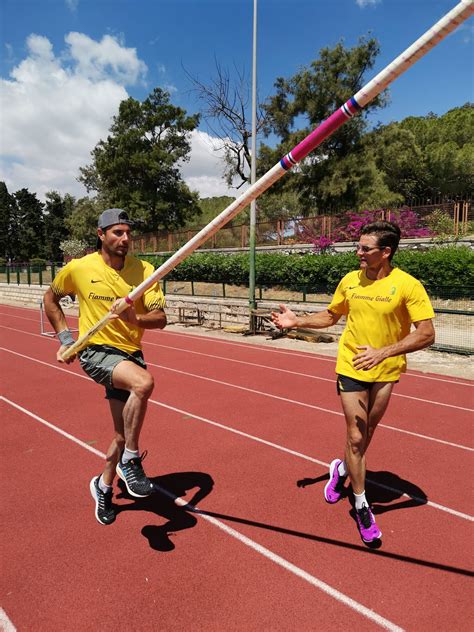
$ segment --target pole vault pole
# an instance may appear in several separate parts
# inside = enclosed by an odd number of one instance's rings
[[[399,76],[415,63],[474,13],[474,0],[462,0],[450,11],[336,111],[324,121],[273,167],[182,247],[128,295],[120,300],[114,311],[109,312],[62,354],[62,359],[68,359],[84,347],[92,336],[106,326],[113,313],[119,314],[124,311],[150,287],[174,268],[215,233],[318,146],[330,135],[361,110]]]

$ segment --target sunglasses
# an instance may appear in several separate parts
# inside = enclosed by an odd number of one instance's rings
[[[385,248],[386,247],[367,246],[363,246],[359,244],[359,245],[356,246],[356,252],[358,252],[360,251],[364,253],[369,253],[370,251],[378,249],[379,250],[384,250]]]

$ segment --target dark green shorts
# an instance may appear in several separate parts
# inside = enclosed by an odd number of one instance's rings
[[[83,370],[96,382],[104,386],[106,391],[105,399],[115,399],[126,402],[130,394],[129,391],[120,389],[114,388],[112,381],[112,374],[115,367],[122,361],[126,360],[134,362],[139,366],[145,369],[147,368],[141,351],[137,351],[131,354],[108,345],[92,345],[87,347],[79,353],[80,364]]]

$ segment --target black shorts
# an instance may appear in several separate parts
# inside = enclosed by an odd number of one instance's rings
[[[338,396],[342,392],[353,392],[370,391],[375,384],[379,384],[382,382],[369,382],[361,380],[338,374],[336,383]]]
[[[114,369],[117,364],[124,360],[132,361],[142,368],[147,368],[141,351],[137,351],[131,354],[108,345],[90,345],[83,350],[79,354],[80,363],[83,370],[96,382],[104,386],[106,391],[105,399],[116,399],[126,403],[130,394],[127,390],[114,388],[112,381],[112,374]]]

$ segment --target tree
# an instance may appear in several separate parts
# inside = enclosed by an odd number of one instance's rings
[[[14,242],[11,230],[11,224],[14,216],[15,204],[15,199],[9,193],[5,182],[0,182],[0,257],[3,258],[8,259],[12,257]]]
[[[422,195],[426,188],[428,173],[425,156],[412,131],[404,128],[398,123],[392,123],[385,126],[380,126],[365,136],[363,140],[365,155],[364,160],[371,160],[377,168],[379,175],[387,190],[391,192],[391,196],[383,195],[375,202],[374,209],[378,206],[386,207],[398,202],[411,199]]]
[[[264,173],[306,136],[314,128],[334,112],[363,86],[365,73],[373,67],[379,48],[377,40],[361,38],[357,46],[347,50],[340,42],[333,48],[324,48],[320,51],[319,58],[299,71],[291,79],[278,78],[275,84],[276,93],[265,106],[267,117],[266,133],[279,135],[281,143],[273,150],[265,146],[261,147],[258,168],[260,174]],[[335,212],[362,202],[355,187],[360,179],[356,177],[340,183],[336,191],[327,185],[321,187],[322,181],[334,181],[336,172],[341,177],[350,175],[347,169],[341,169],[341,161],[354,153],[363,151],[362,138],[367,126],[366,117],[372,111],[385,105],[388,97],[384,92],[366,106],[362,112],[348,121],[294,169],[292,177],[281,181],[272,187],[272,194],[277,195],[285,191],[297,191],[307,216],[330,209]],[[374,191],[380,186],[380,177],[374,163],[369,170],[365,169],[360,180],[363,184],[362,198],[372,197],[370,179],[372,175]],[[300,124],[301,118],[307,122],[308,127],[295,130],[296,121]]]
[[[47,238],[45,246],[45,254],[48,259],[54,262],[61,261],[63,253],[60,244],[67,237],[69,232],[66,222],[66,218],[71,214],[75,201],[73,197],[66,193],[63,199],[57,191],[51,191],[46,194],[46,201],[44,209],[45,216],[44,219]]]
[[[95,247],[97,239],[97,226],[98,218],[102,211],[110,205],[99,198],[94,198],[84,197],[75,202],[70,215],[66,218],[65,222],[69,231],[69,235],[71,239],[81,242],[85,242],[88,247]]]
[[[121,102],[118,115],[114,117],[108,138],[99,142],[92,152],[93,164],[80,169],[80,179],[89,191],[96,191],[109,200],[111,205],[127,209],[131,215],[142,220],[144,230],[171,229],[180,226],[198,211],[197,195],[190,191],[180,175],[178,164],[189,159],[190,146],[189,135],[197,126],[199,119],[197,115],[187,116],[185,110],[172,105],[167,92],[157,87],[143,103],[131,98]]]
[[[264,193],[258,200],[258,208],[260,221],[264,218],[271,221],[274,220],[285,219],[287,220],[300,217],[304,215],[304,205],[298,192],[293,189],[288,189],[274,194]]]
[[[204,198],[199,201],[200,214],[196,221],[194,221],[192,225],[197,226],[205,226],[231,204],[236,199],[229,196],[218,196],[214,197]],[[242,223],[242,218],[240,213],[231,223],[237,220],[237,223]]]
[[[233,186],[236,178],[240,181],[236,186],[237,189],[246,183],[250,182],[252,129],[251,122],[251,83],[245,75],[245,71],[241,71],[235,67],[234,79],[228,70],[224,68],[215,60],[216,75],[206,84],[193,77],[185,71],[193,84],[198,97],[204,104],[203,117],[212,133],[218,140],[216,150],[220,149],[224,151],[224,179],[229,187]],[[265,125],[265,115],[262,107],[258,101],[256,107],[256,134],[258,135]]]
[[[424,175],[422,196],[452,195],[472,191],[474,184],[474,146],[472,132],[474,128],[474,105],[467,102],[464,106],[455,108],[440,116],[431,113],[424,117],[408,117],[396,125],[403,130],[408,130],[413,136],[423,157],[426,171]]]
[[[18,239],[18,245],[16,250],[13,254],[14,258],[18,261],[26,262],[33,258],[40,258],[45,256],[45,229],[43,213],[43,203],[38,200],[35,193],[31,193],[25,188],[15,192],[14,197],[16,201],[16,215],[12,224],[12,231],[17,231]]]

